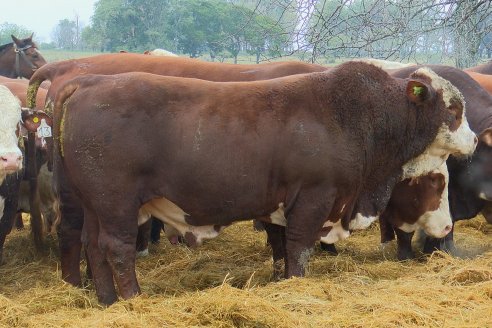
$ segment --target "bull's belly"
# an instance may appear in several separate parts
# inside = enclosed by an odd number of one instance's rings
[[[151,216],[153,216],[176,229],[187,241],[188,245],[201,245],[205,239],[211,239],[216,237],[227,225],[192,225],[188,223],[186,219],[190,215],[177,205],[166,198],[163,197],[154,199],[143,205],[140,209],[138,219],[138,224],[141,225],[145,223]],[[285,226],[287,222],[284,215],[284,204],[280,202],[278,209],[262,220],[275,224]],[[240,218],[233,218],[229,221],[232,222]]]

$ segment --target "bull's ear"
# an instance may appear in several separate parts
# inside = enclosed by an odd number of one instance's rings
[[[481,132],[479,136],[479,140],[487,145],[487,146],[492,147],[492,128],[487,128],[487,129]]]
[[[37,131],[40,126],[42,122],[43,119],[49,127],[52,127],[53,123],[52,119],[49,115],[42,111],[31,111],[33,110],[23,108],[22,111],[22,123],[23,125],[28,131],[33,132],[37,132]]]
[[[414,103],[419,104],[427,100],[430,96],[429,87],[425,84],[421,82],[414,80],[409,80],[407,85],[406,92],[407,96],[410,101]]]
[[[148,50],[146,50],[146,52],[145,50],[143,54],[148,55],[150,55],[150,51]]]

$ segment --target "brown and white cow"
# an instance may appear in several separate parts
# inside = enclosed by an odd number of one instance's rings
[[[447,161],[449,176],[449,202],[451,214],[454,222],[459,220],[473,218],[483,210],[487,215],[487,206],[492,200],[492,96],[472,78],[470,73],[456,68],[442,65],[424,65],[431,69],[437,74],[449,81],[459,89],[463,95],[467,106],[466,116],[470,124],[470,128],[479,136],[479,142],[476,150],[472,157],[466,160],[461,160],[451,157]],[[427,238],[424,248],[424,252],[431,252],[436,249],[452,252],[456,249],[453,240],[453,231],[443,239]],[[402,258],[412,254],[411,245],[411,235],[404,236],[404,231],[397,232],[399,249],[406,249],[401,251]],[[412,69],[406,68],[393,71],[391,75],[402,78],[412,73]]]
[[[470,153],[475,148],[475,136],[467,127],[462,99],[458,91],[428,70],[419,70],[410,80],[394,79],[382,70],[364,63],[348,63],[328,72],[293,76],[265,81],[238,83],[216,83],[198,80],[158,76],[144,73],[78,77],[68,82],[57,94],[55,109],[55,166],[59,165],[84,205],[84,242],[87,247],[99,299],[103,304],[116,301],[113,276],[123,299],[139,293],[134,269],[137,217],[152,214],[178,229],[190,244],[199,244],[203,239],[216,236],[221,228],[241,218],[261,217],[273,212],[283,203],[287,220],[286,234],[286,277],[302,275],[312,247],[326,219],[342,220],[342,227],[347,230],[353,219],[367,221],[385,207],[394,186],[404,175],[421,174],[450,153]],[[365,193],[374,191],[378,194],[365,199]]]
[[[39,126],[40,119],[48,120],[48,117],[43,113],[38,113],[34,116],[30,111],[22,110],[20,100],[6,87],[0,84],[0,112],[1,116],[0,125],[0,263],[2,260],[2,254],[4,242],[7,235],[11,230],[17,209],[18,195],[20,183],[23,177],[23,154],[19,144],[19,132],[21,126],[25,126],[28,131],[36,131]]]
[[[381,242],[383,245],[391,240],[395,239],[395,232],[398,237],[398,249],[397,256],[399,260],[403,260],[410,259],[414,257],[411,247],[407,245],[408,239],[412,237],[414,232],[421,228],[427,235],[438,238],[444,237],[440,232],[442,228],[437,225],[444,220],[448,223],[447,232],[451,232],[452,224],[448,198],[448,189],[449,177],[447,167],[444,162],[441,167],[426,175],[419,177],[406,179],[396,185],[393,191],[392,196],[385,210],[379,218],[381,237]]]

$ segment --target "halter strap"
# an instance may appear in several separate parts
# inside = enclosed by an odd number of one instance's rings
[[[33,44],[26,45],[25,47],[20,48],[19,49],[15,43],[14,44],[14,50],[16,54],[15,61],[15,66],[16,78],[22,78],[21,74],[20,73],[20,57],[22,57],[25,61],[33,70],[38,68],[37,66],[32,63],[30,59],[26,56],[25,51],[25,50],[35,47]]]

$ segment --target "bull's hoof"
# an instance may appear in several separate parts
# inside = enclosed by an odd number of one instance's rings
[[[403,261],[415,259],[415,255],[413,251],[411,250],[405,250],[399,249],[397,252],[397,257],[399,261]]]
[[[141,251],[137,251],[136,256],[137,258],[141,258],[146,257],[149,255],[149,251],[147,247],[146,249],[145,249]]]
[[[320,247],[323,251],[327,252],[331,255],[335,255],[334,256],[338,255],[338,252],[334,244],[329,244],[321,242],[320,243]]]
[[[449,254],[453,256],[456,256],[457,252],[457,250],[453,240],[434,239],[428,238],[427,239],[424,245],[423,253],[426,254],[431,254],[435,251],[441,251]]]
[[[276,281],[280,281],[284,276],[285,267],[284,262],[283,260],[279,260],[273,263],[273,280]]]
[[[101,305],[105,306],[109,306],[115,303],[118,299],[116,295],[100,295],[102,296],[98,296],[98,300]]]

